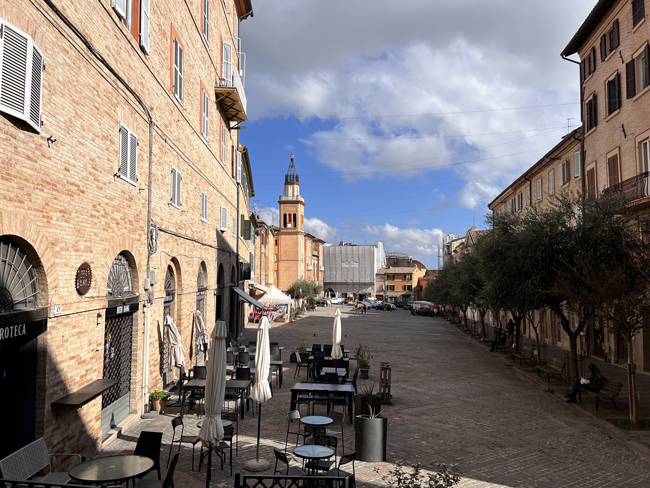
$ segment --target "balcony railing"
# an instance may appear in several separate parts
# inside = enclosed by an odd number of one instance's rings
[[[650,197],[650,172],[644,172],[610,187],[604,190],[603,193],[621,193],[626,203],[629,203],[646,197]]]
[[[230,76],[219,76],[216,83],[215,92],[218,100],[229,121],[246,121],[247,100],[239,70],[230,63],[227,63],[218,67],[219,73],[231,73]]]

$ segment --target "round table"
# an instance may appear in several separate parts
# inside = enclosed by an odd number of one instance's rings
[[[334,455],[334,451],[330,448],[325,446],[315,445],[307,445],[299,446],[294,449],[294,454],[299,457],[304,459],[317,461],[323,459],[327,459]],[[316,474],[317,470],[315,467],[312,470],[312,474]]]
[[[226,428],[232,425],[232,421],[226,419],[222,419],[222,427]],[[197,427],[200,428],[201,428],[203,424],[203,420],[202,420],[197,423]]]
[[[83,483],[92,484],[113,482],[117,482],[134,478],[142,475],[150,470],[154,465],[154,461],[150,458],[144,456],[134,455],[118,455],[112,456],[102,457],[83,462],[70,469],[69,474],[72,479]]]
[[[325,416],[308,416],[300,418],[300,421],[305,424],[309,425],[320,426],[325,426],[329,425],[333,423],[333,419]]]

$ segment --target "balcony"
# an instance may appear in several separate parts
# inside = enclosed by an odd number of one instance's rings
[[[307,271],[313,271],[313,265],[307,265],[306,267]]]
[[[315,257],[319,256],[318,250],[316,249],[312,249],[312,256],[317,256]]]
[[[223,76],[218,78],[215,88],[215,94],[227,121],[240,122],[246,121],[247,101],[241,77],[238,70],[235,66],[234,72],[230,78]],[[222,73],[233,68],[229,62],[219,68]]]
[[[650,197],[650,172],[644,172],[610,187],[604,190],[603,193],[620,193],[624,199],[627,206],[636,205],[636,201]]]

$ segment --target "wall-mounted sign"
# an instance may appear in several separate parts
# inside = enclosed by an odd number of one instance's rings
[[[341,265],[344,268],[358,268],[359,265],[358,261],[344,261],[346,262],[342,262]]]
[[[90,266],[87,262],[83,262],[79,267],[76,273],[75,281],[75,285],[77,293],[82,296],[86,294],[90,290],[92,282],[92,271]]]

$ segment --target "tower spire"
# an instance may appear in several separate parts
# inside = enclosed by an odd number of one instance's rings
[[[299,176],[297,173],[296,168],[294,162],[294,155],[292,154],[290,155],[291,161],[287,173],[285,176],[285,184],[299,184]]]

